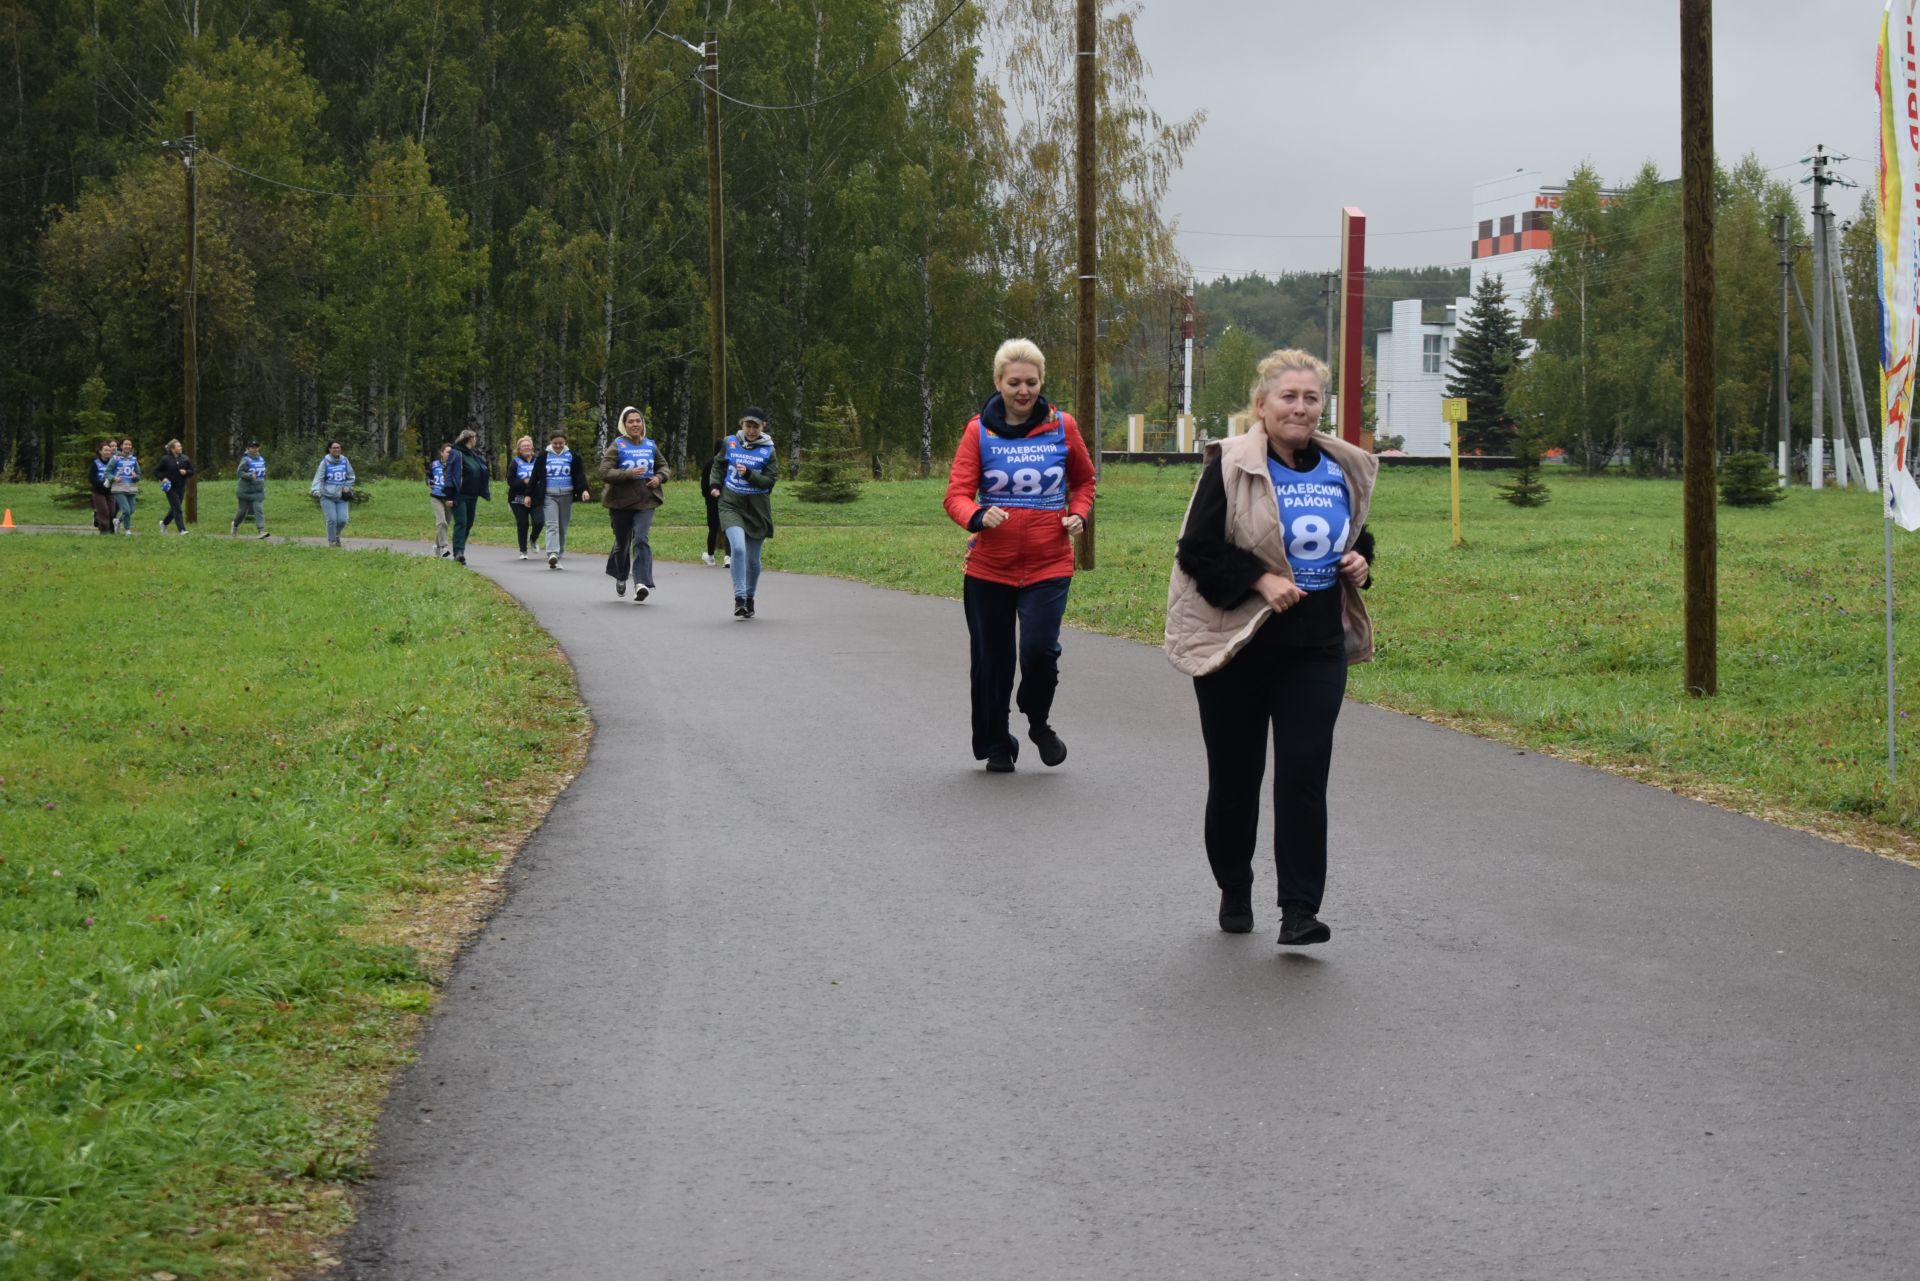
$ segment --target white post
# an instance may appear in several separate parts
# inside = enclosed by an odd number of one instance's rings
[[[1189,414],[1181,414],[1177,420],[1176,451],[1184,454],[1194,452],[1194,417]]]

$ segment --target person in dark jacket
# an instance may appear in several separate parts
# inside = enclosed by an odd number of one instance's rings
[[[90,460],[88,468],[89,491],[96,531],[111,536],[115,531],[117,508],[112,490],[115,445],[111,440],[100,443],[94,460]]]
[[[1046,371],[1042,351],[1028,339],[1010,339],[997,349],[993,364],[994,393],[961,433],[943,503],[950,518],[969,533],[963,583],[963,603],[969,631],[972,751],[990,773],[1013,773],[1020,745],[1008,726],[1010,697],[1029,720],[1028,736],[1049,768],[1063,762],[1068,750],[1049,720],[1058,683],[1059,635],[1074,569],[1073,536],[1083,531],[1095,498],[1094,464],[1073,418],[1051,407],[1040,393]]]
[[[460,432],[445,463],[443,484],[452,509],[453,524],[452,551],[455,562],[465,565],[465,548],[475,517],[478,500],[490,500],[490,472],[486,461],[477,450],[478,432],[470,428]]]
[[[717,549],[724,545],[725,541],[719,518],[719,497],[711,488],[703,484],[702,489],[706,508],[707,528],[706,549],[702,557],[704,563],[711,566],[716,564],[715,554]],[[725,439],[715,440],[709,462],[703,470],[703,475],[710,475],[723,457],[725,450]],[[725,557],[726,566],[731,568],[731,553]]]
[[[769,496],[777,481],[776,447],[768,431],[766,413],[757,407],[749,407],[740,418],[740,430],[722,441],[723,449],[710,465],[707,492],[718,502],[720,522],[728,543],[734,595],[734,617],[741,619],[753,619],[763,543],[774,534]]]
[[[1261,362],[1251,401],[1255,430],[1210,447],[1179,539],[1168,599],[1165,649],[1177,668],[1193,677],[1210,778],[1204,825],[1206,852],[1220,893],[1219,928],[1237,934],[1253,929],[1252,871],[1269,735],[1273,745],[1274,854],[1283,945],[1327,942],[1331,929],[1319,919],[1327,873],[1327,792],[1335,722],[1341,709],[1349,664],[1372,657],[1372,626],[1359,590],[1369,585],[1373,540],[1365,527],[1378,461],[1354,445],[1317,431],[1330,377],[1326,365],[1305,351],[1282,349]]]
[[[168,511],[159,528],[163,533],[169,524],[174,525],[182,536],[189,533],[185,520],[183,507],[188,479],[196,473],[193,463],[185,454],[182,442],[176,439],[167,442],[164,454],[154,470],[169,505]]]
[[[532,436],[522,436],[517,443],[515,455],[509,462],[507,476],[509,504],[516,523],[520,560],[527,561],[530,543],[537,550],[543,529],[546,511],[547,471],[543,460],[536,456]]]
[[[565,433],[554,430],[547,449],[542,456],[546,476],[545,483],[546,506],[544,515],[546,532],[545,547],[549,569],[558,570],[562,568],[572,507],[575,502],[587,502],[591,498],[586,461],[569,449]]]
[[[255,526],[257,538],[263,540],[269,537],[264,524],[264,505],[268,465],[260,451],[260,443],[256,440],[248,440],[244,453],[236,464],[236,512],[230,525],[230,536],[236,535],[241,521],[251,516]]]
[[[640,605],[656,590],[649,535],[651,523],[663,499],[662,486],[668,472],[661,465],[657,443],[647,438],[644,414],[630,405],[622,410],[619,422],[621,434],[608,447],[600,459],[599,474],[603,483],[602,504],[608,509],[613,533],[613,546],[606,564],[606,573],[615,580],[616,594],[624,596],[630,576],[634,586],[633,602]]]

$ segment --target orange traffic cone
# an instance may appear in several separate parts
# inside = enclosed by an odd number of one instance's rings
[[[4,517],[0,519],[0,529],[11,529],[16,528],[12,517],[11,508],[4,509]]]

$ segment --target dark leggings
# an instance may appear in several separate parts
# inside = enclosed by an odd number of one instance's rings
[[[1251,886],[1269,725],[1273,742],[1274,853],[1279,903],[1297,902],[1318,912],[1325,889],[1327,860],[1327,787],[1334,729],[1346,687],[1347,665],[1345,654],[1261,647],[1244,651],[1218,672],[1193,679],[1208,760],[1209,788],[1205,817],[1205,845],[1216,882],[1224,890]]]
[[[539,538],[544,528],[545,516],[544,503],[530,508],[515,500],[510,503],[516,525],[520,552],[525,555],[531,546],[537,546]]]
[[[183,511],[183,501],[185,494],[185,485],[183,481],[166,492],[169,505],[168,511],[162,522],[163,529],[170,523],[183,532],[187,529]]]
[[[1017,668],[1019,686],[1016,703],[1033,726],[1047,725],[1058,682],[1059,635],[1071,578],[1061,577],[1016,587],[968,576],[964,578],[963,601],[970,634],[971,665],[972,745],[975,759],[984,759],[1000,749],[1017,756],[1018,744],[1009,730],[1009,698],[1013,695]]]
[[[478,495],[460,495],[451,500],[452,524],[452,551],[455,558],[464,562],[464,555],[470,531],[475,521]]]
[[[707,534],[706,553],[709,557],[714,555],[717,548],[725,542],[719,519],[719,500],[709,493],[706,497]]]

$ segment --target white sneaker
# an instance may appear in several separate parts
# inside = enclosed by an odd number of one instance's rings
[[[701,558],[703,563],[709,566],[714,566],[716,563],[714,556],[710,553],[703,553]]]
[[[519,554],[518,559],[523,562],[528,560],[528,554],[524,552]]]
[[[257,540],[266,540],[270,538],[270,535],[267,531],[263,530],[257,534]]]
[[[652,590],[644,584],[635,583],[633,602],[637,605],[644,603]]]
[[[553,553],[549,553],[546,558],[549,569],[558,569],[559,557]]]
[[[731,557],[729,553],[724,560],[724,567],[731,568]]]

